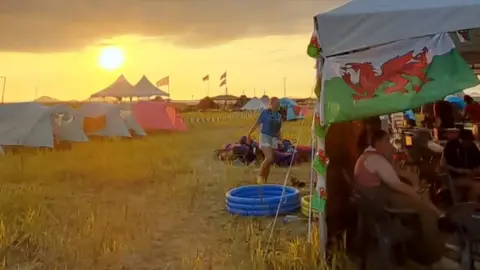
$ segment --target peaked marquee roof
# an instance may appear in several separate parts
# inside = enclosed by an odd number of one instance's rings
[[[163,96],[169,96],[169,94],[163,91],[156,87],[145,77],[147,76],[143,76],[138,83],[134,86],[127,80],[123,74],[113,82],[113,83],[106,88],[98,92],[91,95],[92,98],[97,97],[113,97],[117,98],[126,97],[140,97]]]
[[[135,89],[135,96],[138,97],[142,97],[161,96],[169,96],[169,94],[164,91],[158,88],[150,82],[146,76],[144,75],[137,83],[134,87]]]
[[[123,74],[119,77],[119,78],[106,88],[98,92],[91,95],[92,99],[94,97],[127,97],[134,96],[134,88],[127,80]]]

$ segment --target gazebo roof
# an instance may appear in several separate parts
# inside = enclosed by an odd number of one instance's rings
[[[405,39],[445,32],[453,32],[466,29],[472,29],[477,33],[480,26],[480,19],[478,15],[480,11],[480,3],[476,0],[405,0],[401,1],[393,0],[364,0],[360,1],[352,1],[333,10],[315,16],[316,25],[323,52],[326,57],[359,49]],[[479,58],[480,51],[478,39],[474,34],[472,38],[477,40],[459,46],[459,50],[468,62],[480,63]],[[458,41],[457,37],[453,38]]]
[[[134,85],[135,91],[135,95],[133,96],[140,97],[163,96],[169,96],[169,94],[162,90],[158,88],[150,82],[146,76],[145,75]]]
[[[133,86],[129,83],[123,74],[116,79],[113,83],[106,88],[98,92],[91,95],[92,98],[97,97],[117,97],[115,98],[124,97],[129,97],[134,96],[135,90]]]

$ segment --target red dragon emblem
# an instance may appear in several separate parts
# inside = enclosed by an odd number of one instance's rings
[[[415,55],[413,50],[403,55],[398,56],[383,63],[380,70],[375,70],[371,62],[357,63],[349,63],[341,68],[343,72],[342,79],[356,92],[353,95],[353,100],[362,100],[374,98],[376,92],[381,85],[387,82],[393,83],[382,90],[385,94],[389,94],[399,92],[404,94],[408,92],[406,86],[412,81],[407,76],[411,76],[419,78],[422,84],[413,86],[414,91],[418,93],[424,83],[426,83],[431,80],[426,77],[427,58],[428,48],[424,47],[422,51]],[[350,69],[359,75],[358,83],[353,83],[351,79]]]

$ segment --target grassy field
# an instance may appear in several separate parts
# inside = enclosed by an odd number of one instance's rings
[[[234,187],[254,182],[256,168],[227,166],[213,159],[213,150],[244,135],[252,123],[252,119],[240,119],[234,121],[196,125],[184,134],[160,134],[139,140],[96,142],[75,146],[70,152],[54,152],[0,157],[0,263],[7,269],[253,269],[310,269],[320,263],[316,260],[318,248],[317,241],[310,245],[305,243],[307,226],[303,221],[286,224],[278,222],[275,228],[273,246],[265,247],[270,231],[268,226],[270,219],[254,219],[231,216],[224,210],[225,192]],[[302,125],[301,121],[286,124],[284,138],[297,138],[301,131],[299,144],[309,144],[310,119]],[[309,164],[292,169],[293,174],[304,182],[309,180]],[[272,182],[282,183],[287,169],[276,168],[272,173]]]

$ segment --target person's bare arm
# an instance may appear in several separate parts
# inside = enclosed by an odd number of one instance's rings
[[[395,191],[406,195],[414,199],[418,199],[422,200],[421,195],[416,192],[413,188],[406,184],[400,181],[398,177],[396,172],[391,164],[389,164],[387,160],[381,157],[377,156],[372,156],[365,161],[365,164],[369,170],[374,171],[381,178],[382,182],[390,188]],[[434,211],[439,215],[443,214],[434,204],[427,200],[423,201]]]
[[[259,127],[261,123],[260,118],[261,120],[261,115],[260,115],[250,129],[247,134],[247,138],[249,139],[251,138],[251,134]]]
[[[397,192],[401,193],[414,198],[421,199],[421,197],[413,188],[406,184],[401,181],[398,176],[392,165],[384,158],[379,156],[371,156],[365,160],[365,165],[367,168],[369,170],[376,173],[381,179],[383,183],[393,190]]]
[[[441,166],[448,172],[454,172],[462,174],[468,174],[472,171],[465,169],[457,168],[450,165],[448,163],[444,155],[445,154],[442,154],[441,161]]]

